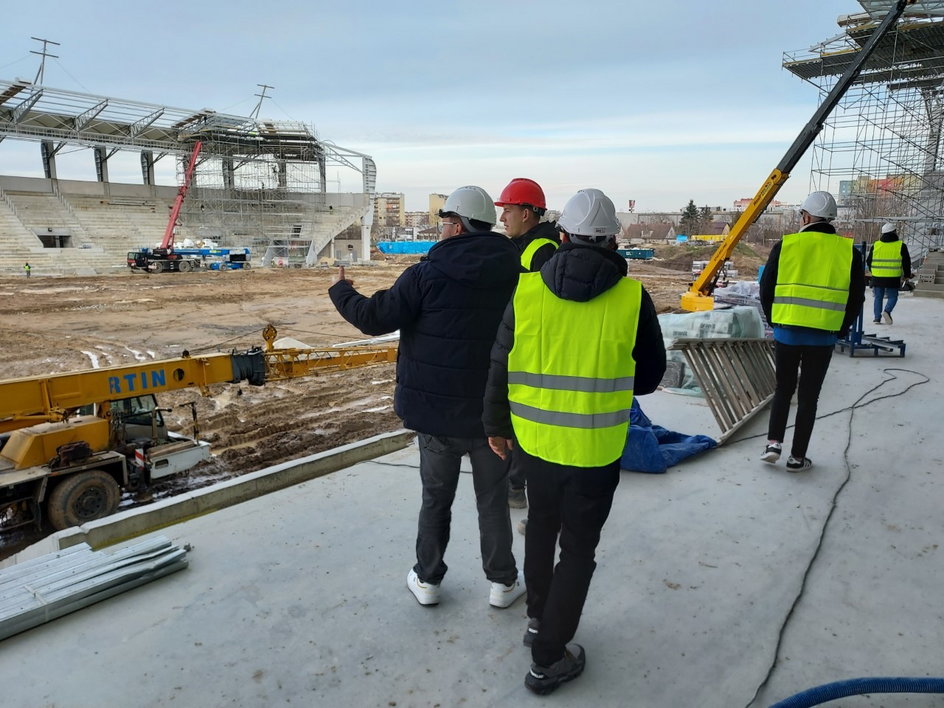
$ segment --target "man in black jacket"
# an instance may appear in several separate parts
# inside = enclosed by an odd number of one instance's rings
[[[503,190],[499,199],[494,204],[502,209],[500,220],[504,226],[506,234],[519,251],[522,272],[536,272],[553,256],[560,244],[560,239],[555,223],[540,221],[546,211],[546,200],[543,190],[536,181],[525,178],[514,178]],[[512,453],[509,477],[509,506],[515,508],[527,508],[525,475],[516,453]]]
[[[444,557],[450,534],[451,507],[456,493],[462,455],[470,455],[478,511],[483,569],[491,585],[489,601],[493,607],[508,607],[525,592],[512,551],[512,532],[507,502],[508,464],[490,450],[482,424],[483,394],[489,366],[489,353],[503,311],[516,284],[519,270],[517,249],[503,236],[490,231],[496,220],[492,198],[480,187],[466,186],[451,193],[440,212],[442,236],[421,262],[407,269],[389,290],[382,290],[367,298],[354,290],[352,281],[339,280],[328,291],[341,316],[368,336],[400,330],[395,409],[406,427],[418,432],[422,497],[416,545],[417,562],[407,575],[407,586],[421,605],[437,605],[440,599],[440,585],[447,570]]]
[[[524,644],[531,646],[533,663],[524,684],[535,693],[546,694],[582,673],[586,659],[582,646],[569,641],[574,637],[595,567],[595,551],[619,481],[621,457],[629,427],[629,410],[633,395],[654,392],[665,372],[666,358],[661,330],[652,300],[638,281],[626,277],[627,262],[614,251],[620,227],[612,201],[597,189],[585,189],[567,201],[558,223],[565,242],[538,273],[521,275],[515,296],[506,310],[494,345],[485,398],[484,423],[491,447],[504,457],[514,448],[526,469],[530,510],[525,545],[528,623]],[[559,538],[560,556],[554,567]]]

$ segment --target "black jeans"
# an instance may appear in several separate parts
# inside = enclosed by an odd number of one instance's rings
[[[527,588],[528,617],[540,619],[540,629],[532,647],[532,660],[539,665],[547,666],[563,658],[565,646],[575,635],[595,567],[595,550],[599,542],[601,530],[609,514],[620,474],[619,459],[604,467],[580,468],[549,463],[519,450],[520,457],[526,472],[529,500],[528,522],[525,543],[525,577]],[[554,566],[559,536],[560,561]]]
[[[791,400],[796,390],[797,396],[797,408],[791,452],[792,457],[802,459],[806,455],[816,416],[818,399],[833,352],[833,346],[805,346],[789,345],[775,342],[776,386],[771,408],[767,438],[783,442]]]
[[[526,479],[525,470],[519,456],[519,448],[515,447],[511,452],[510,457],[509,486],[514,489],[524,489],[526,486]]]
[[[462,455],[469,454],[473,471],[472,475],[477,504],[483,569],[488,580],[510,586],[517,578],[518,572],[512,549],[512,533],[508,503],[508,464],[492,452],[485,438],[458,438],[418,434],[422,487],[422,504],[419,515],[416,549],[417,562],[414,569],[421,581],[439,585],[447,571],[444,556],[450,537],[451,509],[458,483]]]

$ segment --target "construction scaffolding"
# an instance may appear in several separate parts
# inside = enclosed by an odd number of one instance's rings
[[[235,121],[230,117],[212,113],[181,127],[181,136],[188,140],[201,140],[205,157],[197,163],[190,197],[182,209],[181,222],[187,226],[187,232],[203,242],[211,241],[221,246],[249,246],[256,253],[263,253],[262,265],[296,266],[313,265],[326,255],[334,236],[362,219],[370,209],[370,193],[374,191],[375,171],[371,157],[321,142],[312,127],[299,122],[246,119]],[[341,165],[361,173],[364,191],[357,193],[329,192],[327,188],[327,167]],[[178,160],[178,171],[181,178],[184,161]]]
[[[941,150],[941,132],[944,115],[944,2],[934,0],[910,4],[895,29],[883,38],[859,77],[827,119],[812,152],[811,189],[824,189],[836,195],[839,206],[839,229],[859,242],[877,241],[882,223],[894,222],[915,259],[944,245],[944,157]],[[816,87],[825,96],[868,40],[877,24],[889,11],[893,0],[858,0],[864,12],[838,18],[841,33],[809,49],[784,55],[783,67]]]

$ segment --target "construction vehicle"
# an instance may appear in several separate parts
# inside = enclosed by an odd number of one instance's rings
[[[179,248],[175,246],[176,231],[181,209],[192,182],[194,173],[202,147],[202,142],[198,140],[194,144],[187,168],[185,169],[183,183],[178,190],[161,243],[155,248],[141,248],[127,253],[127,265],[133,271],[141,271],[157,273],[166,272],[188,272],[204,269],[213,270],[246,269],[250,267],[250,249],[246,247],[220,248]]]
[[[273,347],[277,332],[270,324],[263,333],[266,346],[239,353],[190,356],[186,351],[180,358],[44,376],[29,377],[0,381],[0,532],[47,519],[52,527],[61,529],[111,515],[118,507],[122,492],[143,493],[153,481],[185,470],[210,457],[209,443],[168,431],[154,394],[192,388],[208,396],[210,384],[247,382],[258,387],[269,381],[307,376],[315,373],[395,361],[397,346],[314,349]]]
[[[175,248],[173,250],[173,264],[169,264],[171,259],[154,255],[157,249],[144,248],[128,253],[127,264],[132,271],[141,270],[152,272],[176,271],[185,272],[200,270],[245,270],[250,268],[251,250],[247,247],[220,248],[192,247]]]
[[[909,5],[915,4],[916,0],[897,0],[862,49],[858,51],[856,59],[839,79],[773,171],[768,177],[712,256],[708,264],[701,272],[681,299],[681,308],[687,311],[712,310],[714,305],[712,296],[724,266],[731,256],[742,236],[764,211],[789,177],[790,173],[822,130],[825,120],[857,78],[880,41],[890,31]]]

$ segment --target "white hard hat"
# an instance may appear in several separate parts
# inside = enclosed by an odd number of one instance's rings
[[[884,224],[881,228],[881,234],[885,234],[897,231],[895,224],[889,222]]]
[[[837,207],[835,199],[829,192],[821,191],[815,191],[808,195],[800,207],[801,211],[805,211],[813,216],[829,220],[835,219],[837,215]]]
[[[457,189],[449,195],[440,211],[440,216],[451,213],[456,214],[466,220],[474,220],[493,225],[497,222],[495,209],[493,200],[485,190],[477,186],[464,186]]]
[[[592,242],[600,242],[621,232],[621,225],[616,216],[614,203],[600,190],[591,188],[580,190],[566,202],[557,222],[558,226],[571,236],[576,236]]]

